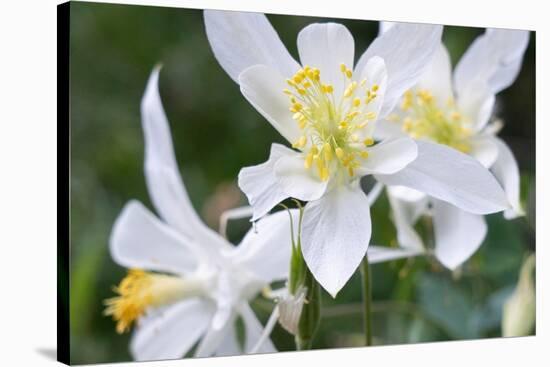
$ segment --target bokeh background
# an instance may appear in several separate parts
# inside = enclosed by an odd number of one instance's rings
[[[70,76],[71,80],[71,233],[70,294],[71,359],[73,363],[93,363],[131,360],[128,350],[129,334],[117,335],[112,320],[102,315],[104,299],[113,296],[112,288],[126,273],[110,259],[108,240],[113,222],[123,206],[129,199],[138,199],[151,208],[143,173],[143,137],[140,123],[139,104],[149,74],[156,63],[163,62],[160,84],[161,95],[171,126],[178,163],[193,204],[208,225],[217,228],[219,215],[223,210],[247,203],[235,183],[240,168],[265,161],[271,142],[283,142],[281,137],[242,97],[237,86],[216,63],[206,38],[201,11],[180,9],[71,2]],[[373,266],[374,342],[379,345],[495,337],[501,336],[502,304],[516,286],[520,266],[527,254],[535,251],[535,35],[533,31],[522,69],[514,85],[499,95],[498,115],[506,122],[500,136],[510,144],[519,162],[522,175],[522,199],[527,209],[527,217],[505,222],[501,215],[488,216],[489,232],[483,247],[458,272],[452,273],[444,269],[433,259],[420,258],[396,261]],[[356,274],[335,301],[324,293],[321,326],[314,343],[314,348],[362,345],[360,279]],[[268,15],[270,20],[293,55],[297,58],[296,35],[307,24],[328,19],[293,16]],[[395,245],[395,231],[390,221],[386,197],[381,197],[373,208],[373,243]],[[454,64],[482,29],[446,26],[444,38]],[[338,20],[349,28],[356,39],[356,59],[378,32],[377,21]],[[279,350],[294,350],[293,338],[278,326],[271,337]],[[245,221],[231,222],[229,232],[232,240],[237,243],[249,224]],[[268,318],[272,305],[258,298],[252,305],[262,321]]]

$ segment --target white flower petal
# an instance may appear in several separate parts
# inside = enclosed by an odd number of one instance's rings
[[[201,250],[188,239],[184,237],[159,220],[140,203],[136,201],[130,201],[123,209],[114,224],[110,239],[110,250],[113,260],[124,267],[144,269],[179,274],[185,274],[193,271],[197,264],[197,252]]]
[[[454,82],[457,94],[461,97],[465,91],[470,90],[470,84],[486,84],[491,92],[495,94],[511,85],[516,78],[520,70],[523,56],[528,44],[529,38],[529,32],[520,30],[494,29],[488,29],[485,33],[477,38],[471,45],[456,66],[454,76]]]
[[[259,165],[242,168],[238,177],[238,185],[248,198],[249,202],[253,208],[253,215],[252,220],[254,221],[260,218],[267,213],[276,205],[289,196],[284,192],[280,188],[274,174],[274,164],[283,156],[297,154],[292,150],[287,148],[279,144],[272,144],[270,155],[268,161]]]
[[[520,202],[520,174],[518,165],[513,153],[503,140],[495,137],[494,142],[498,149],[498,157],[497,159],[491,168],[491,170],[504,189],[509,202],[512,208],[504,212],[505,219],[511,219],[525,214]]]
[[[433,223],[435,239],[435,255],[442,264],[452,270],[459,266],[475,253],[485,238],[487,231],[487,227],[484,216],[468,213],[450,204],[439,200],[433,199]]]
[[[396,24],[396,22],[386,21],[380,21],[379,24],[379,34],[385,33],[387,31],[391,28]]]
[[[268,215],[256,222],[254,227],[249,230],[234,253],[235,260],[240,264],[250,271],[258,278],[268,283],[278,280],[285,280],[288,276],[288,272],[292,243],[291,234],[296,238],[297,234],[299,214],[298,210],[294,209],[290,211],[293,219],[293,226],[294,234],[291,233],[290,219],[288,211],[280,211],[271,215]]]
[[[140,361],[182,358],[204,333],[213,314],[213,308],[211,304],[197,299],[190,299],[175,304],[154,312],[141,319],[132,337],[130,345],[131,354],[135,360]]]
[[[437,100],[447,104],[448,99],[453,98],[453,95],[451,69],[451,63],[448,51],[444,44],[440,43],[427,69],[420,78],[416,87],[420,89],[425,89],[431,92],[435,96]]]
[[[283,156],[275,163],[274,170],[275,177],[280,188],[290,197],[296,198],[305,201],[316,200],[322,196],[326,190],[328,181],[323,181],[315,174],[315,168],[306,169],[304,166],[304,159],[302,154],[296,153],[293,155]]]
[[[440,44],[442,30],[442,26],[436,25],[397,23],[387,31],[377,37],[371,44],[359,60],[356,69],[361,75],[368,60],[374,56],[379,56],[384,60],[388,74],[388,84],[380,117],[386,116],[393,108],[403,93],[414,85],[429,65],[432,57]]]
[[[353,37],[346,27],[340,24],[332,23],[318,23],[309,25],[300,31],[298,35],[297,41],[301,64],[319,68],[323,82],[334,86],[334,95],[341,96],[344,90],[344,80],[342,72],[340,70],[340,64],[344,64],[349,68],[353,69],[354,57],[354,41]]]
[[[241,87],[241,91],[244,96],[260,114],[269,121],[274,128],[286,139],[291,143],[295,143],[301,135],[300,130],[296,121],[292,119],[292,114],[289,110],[290,104],[288,97],[282,91],[288,87],[283,76],[276,70],[271,67],[263,65],[255,65],[243,71],[239,76],[239,82]]]
[[[417,158],[417,144],[413,139],[406,137],[394,139],[387,140],[377,144],[368,150],[368,158],[361,161],[361,166],[358,170],[358,175],[375,174],[390,174],[400,171]]]
[[[488,123],[492,115],[495,102],[495,96],[484,83],[470,83],[457,98],[456,103],[459,109],[469,122],[474,131],[481,131]]]
[[[255,345],[262,334],[263,330],[263,326],[257,318],[250,306],[246,302],[239,307],[240,314],[243,320],[245,328],[245,351],[250,351]],[[260,348],[256,353],[272,353],[277,351],[271,340],[268,337],[262,344]]]
[[[150,77],[141,104],[142,122],[145,140],[145,173],[148,191],[152,201],[161,218],[173,228],[179,231],[186,236],[200,243],[207,250],[212,252],[229,245],[216,233],[204,224],[195,211],[189,198],[180,176],[175,158],[169,126],[161,101],[158,88],[158,82],[160,67],[156,67]]]
[[[242,349],[239,343],[237,332],[236,328],[234,324],[229,324],[227,334],[225,337],[223,342],[218,347],[215,352],[215,356],[233,356],[242,354]]]
[[[363,79],[366,81],[365,88],[370,89],[375,85],[378,87],[376,98],[369,103],[364,110],[364,113],[370,113],[374,115],[376,120],[378,119],[385,100],[385,96],[388,85],[388,72],[384,61],[381,57],[373,56],[366,63],[361,75],[361,84]],[[377,127],[377,122],[373,121],[364,128],[358,132],[362,139],[373,136],[373,134]]]
[[[388,194],[392,196],[408,203],[417,203],[424,200],[429,197],[425,193],[403,186],[387,186]],[[418,216],[423,213],[415,211],[413,212]]]
[[[462,209],[475,214],[487,214],[507,209],[509,205],[503,190],[492,174],[475,159],[454,149],[439,144],[423,141],[417,141],[418,151],[418,157],[404,169],[392,175],[376,175],[377,180],[388,185],[397,185],[406,186],[425,193],[436,198],[453,204]]]
[[[470,140],[471,148],[469,154],[476,158],[484,167],[489,168],[493,165],[497,158],[499,154],[497,145],[492,137],[487,135],[478,135]]]
[[[226,309],[222,310],[218,309],[215,314],[210,325],[206,331],[195,352],[195,357],[211,357],[219,348],[223,348],[222,344],[226,342],[228,335],[231,331],[236,318],[236,313],[232,312],[226,316]],[[222,320],[222,322],[216,322],[216,318]]]
[[[399,186],[388,188],[388,197],[392,212],[392,218],[397,230],[397,239],[400,247],[411,250],[423,251],[424,247],[423,241],[414,228],[415,224],[421,215],[425,214],[428,208],[428,198],[424,195],[417,200],[412,201],[400,199],[399,196],[393,194],[393,192],[400,190]]]
[[[302,252],[308,267],[320,285],[334,297],[341,289],[353,274],[362,260],[367,250],[371,234],[371,225],[370,210],[367,197],[357,185],[351,187],[347,185],[335,188],[318,200],[310,202],[305,206],[302,228]]]
[[[381,246],[370,245],[367,252],[369,264],[373,264],[380,263],[394,260],[412,257],[424,254],[423,250],[408,249],[400,248],[393,248]]]
[[[222,67],[234,81],[238,83],[238,77],[240,73],[250,66],[261,64],[269,66],[279,71],[282,75],[289,77],[299,69],[298,63],[293,59],[264,14],[247,12],[204,10],[204,17],[207,36],[215,56]]]
[[[386,119],[381,120],[376,121],[376,125],[374,129],[373,134],[374,139],[380,141],[394,138],[405,137],[410,136],[404,132],[402,126],[401,122],[395,121],[390,121]]]

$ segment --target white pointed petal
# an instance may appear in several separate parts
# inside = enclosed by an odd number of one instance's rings
[[[477,38],[471,45],[456,66],[454,76],[454,82],[457,94],[461,97],[465,91],[470,90],[470,84],[484,84],[488,86],[490,91],[495,94],[511,85],[516,78],[520,70],[523,56],[528,44],[529,38],[529,32],[520,30],[494,29],[488,29],[485,33]]]
[[[401,122],[396,121],[392,121],[385,119],[383,119],[376,121],[376,125],[373,132],[373,138],[378,141],[380,141],[394,138],[405,137],[410,136],[404,132],[402,126]]]
[[[279,144],[272,144],[269,158],[266,162],[259,165],[244,168],[239,172],[238,179],[238,185],[248,198],[250,204],[253,208],[253,215],[252,220],[254,221],[260,218],[267,213],[276,205],[289,196],[284,192],[280,188],[274,174],[274,164],[283,156],[297,154],[292,150],[287,148]]]
[[[291,118],[293,114],[289,111],[290,105],[288,96],[283,93],[284,89],[288,88],[284,77],[276,70],[271,67],[263,65],[255,65],[243,71],[239,76],[239,82],[241,87],[241,91],[244,96],[260,114],[269,121],[274,128],[286,139],[291,143],[295,143],[301,136],[300,130],[296,121]]]
[[[451,65],[449,54],[443,43],[440,43],[426,71],[422,75],[418,81],[417,88],[429,90],[436,98],[436,99],[442,103],[447,103],[448,100],[453,97]]]
[[[215,352],[215,356],[233,356],[242,354],[242,349],[239,343],[237,332],[235,325],[231,324],[228,328],[227,334],[224,339],[224,340],[218,347]]]
[[[470,140],[471,148],[469,154],[476,158],[484,167],[489,168],[493,165],[497,158],[499,154],[497,145],[492,137],[487,135],[480,135],[476,136]]]
[[[403,93],[414,85],[429,65],[431,58],[439,46],[442,32],[442,26],[436,25],[397,23],[387,31],[377,37],[361,57],[356,67],[357,72],[362,74],[366,64],[371,57],[378,56],[384,60],[388,74],[388,84],[380,117],[386,116],[393,108]]]
[[[403,186],[387,186],[388,194],[392,196],[408,203],[417,203],[421,201],[425,201],[428,197],[425,193]],[[422,214],[423,210],[420,210],[420,206],[418,209],[412,212],[415,213],[415,218]]]
[[[215,56],[222,67],[234,81],[238,83],[238,77],[240,73],[250,66],[261,64],[274,68],[287,78],[299,69],[298,63],[293,59],[264,14],[247,12],[204,10],[204,17],[207,36]]]
[[[245,328],[245,345],[244,349],[248,352],[255,346],[263,331],[263,326],[257,318],[250,306],[245,302],[240,308],[240,314],[243,320]],[[261,348],[255,353],[272,353],[277,351],[271,340],[268,337],[262,344]]]
[[[221,310],[218,308],[213,318],[211,323],[207,329],[195,352],[195,357],[209,357],[215,354],[215,353],[219,348],[223,349],[222,345],[226,342],[228,335],[231,331],[236,318],[236,313],[232,311],[230,314],[226,314],[226,309]],[[217,323],[217,319],[221,321]]]
[[[442,264],[452,270],[459,266],[475,253],[485,238],[487,231],[487,227],[484,216],[468,213],[450,204],[439,200],[433,199],[433,223],[435,239],[435,255]]]
[[[268,283],[278,280],[285,280],[288,276],[288,270],[290,259],[292,243],[291,234],[295,239],[297,234],[299,214],[298,210],[294,209],[289,211],[292,216],[294,234],[291,233],[291,229],[289,213],[285,210],[264,217],[255,223],[255,226],[249,230],[234,253],[235,261],[241,264],[258,278]]]
[[[280,188],[290,197],[296,198],[300,200],[307,201],[316,200],[321,197],[326,190],[328,181],[322,181],[317,174],[315,168],[306,169],[304,166],[304,159],[302,154],[296,153],[293,155],[283,156],[275,163],[274,170],[275,177]]]
[[[318,23],[309,25],[300,31],[298,35],[297,42],[301,64],[319,68],[323,82],[334,86],[334,91],[335,95],[339,96],[343,94],[344,86],[344,80],[343,75],[340,69],[340,64],[345,64],[348,68],[353,69],[354,57],[354,41],[353,37],[346,27],[340,24],[332,23]]]
[[[384,141],[368,149],[369,156],[365,159],[361,160],[361,166],[358,170],[358,175],[373,174],[390,174],[400,171],[417,158],[417,144],[413,139],[406,137]]]
[[[367,197],[358,186],[353,187],[343,186],[335,188],[318,200],[310,202],[305,206],[302,228],[302,251],[306,264],[320,285],[334,297],[341,289],[353,274],[362,260],[367,250],[371,234],[371,225],[370,210]]]
[[[400,248],[393,248],[381,246],[370,245],[367,252],[369,264],[373,264],[380,263],[395,260],[412,257],[424,254],[423,250],[408,249]]]
[[[141,319],[132,337],[130,345],[131,354],[135,360],[140,361],[182,358],[205,332],[213,313],[213,309],[209,303],[196,299],[189,299],[167,307],[161,310],[157,310],[149,315]]]
[[[385,101],[385,96],[388,85],[388,71],[384,61],[381,57],[373,56],[366,63],[362,71],[360,84],[364,79],[366,82],[364,89],[370,89],[375,85],[379,88],[376,92],[377,96],[363,109],[364,113],[373,113],[377,121],[380,116],[382,107]],[[377,125],[375,121],[370,122],[366,128],[358,132],[359,134],[363,131],[361,138],[372,137]]]
[[[457,98],[456,102],[459,110],[469,122],[474,131],[481,131],[489,122],[492,115],[495,103],[495,96],[484,83],[471,83]]]
[[[379,24],[379,35],[386,32],[396,24],[396,22],[386,21],[380,21]]]
[[[404,169],[392,175],[376,175],[377,180],[388,185],[397,185],[406,186],[425,193],[441,200],[449,202],[466,211],[477,214],[488,214],[508,209],[509,205],[503,190],[492,174],[475,159],[454,149],[439,144],[423,141],[417,141],[418,151],[418,157]]]
[[[525,214],[520,202],[520,174],[518,165],[513,153],[504,141],[495,137],[494,142],[498,149],[498,157],[497,159],[491,168],[491,170],[504,189],[509,202],[512,208],[504,212],[505,219],[511,219]]]
[[[400,199],[398,195],[394,195],[393,192],[400,190],[400,187],[388,187],[388,197],[392,213],[392,218],[397,231],[397,239],[400,247],[411,250],[423,251],[424,247],[423,241],[414,228],[415,224],[421,215],[425,214],[428,208],[428,198],[424,195],[417,200],[406,200]]]
[[[142,122],[145,140],[145,173],[148,191],[152,201],[161,218],[173,228],[179,231],[186,236],[200,243],[208,251],[214,252],[218,249],[227,245],[220,236],[205,225],[198,216],[194,209],[181,179],[175,158],[169,126],[161,101],[158,88],[158,81],[160,68],[156,66],[150,77],[141,104]]]
[[[160,221],[140,203],[136,201],[131,201],[124,208],[114,224],[110,239],[110,250],[113,260],[124,267],[144,269],[179,274],[190,273],[197,266],[197,246],[165,224]]]

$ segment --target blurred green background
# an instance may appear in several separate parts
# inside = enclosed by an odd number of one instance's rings
[[[143,139],[140,122],[139,104],[150,71],[157,62],[164,64],[160,80],[161,95],[171,126],[177,158],[188,191],[196,209],[210,226],[217,228],[219,215],[223,210],[247,203],[234,182],[240,169],[266,160],[271,142],[283,142],[281,137],[242,97],[237,86],[218,65],[211,51],[205,35],[201,11],[195,10],[71,2],[71,266],[70,320],[71,324],[71,359],[73,363],[92,363],[131,360],[128,350],[129,335],[116,335],[113,320],[102,315],[104,299],[113,296],[112,288],[125,274],[125,270],[113,263],[108,252],[108,239],[113,221],[128,200],[138,199],[150,207],[143,172]],[[517,83],[499,95],[498,114],[506,121],[501,135],[510,145],[518,159],[522,174],[522,198],[528,209],[527,217],[505,222],[501,215],[488,216],[489,233],[483,246],[458,274],[445,270],[432,259],[418,258],[373,266],[374,330],[375,343],[380,345],[501,336],[500,321],[502,304],[517,282],[519,268],[527,252],[535,250],[534,199],[535,195],[535,37],[533,33]],[[356,274],[335,301],[324,293],[321,326],[313,348],[361,345],[360,280]],[[325,19],[306,17],[268,15],[290,52],[297,57],[295,36],[305,25]],[[373,244],[395,244],[395,233],[389,218],[387,199],[383,196],[373,207]],[[447,27],[443,36],[454,63],[482,29]],[[349,28],[356,39],[356,59],[377,33],[377,21],[338,20]],[[293,338],[277,326],[272,337],[279,350],[293,350]],[[230,224],[230,236],[236,242],[248,227],[246,220]],[[268,317],[271,307],[266,301],[256,300],[253,305],[262,321]]]

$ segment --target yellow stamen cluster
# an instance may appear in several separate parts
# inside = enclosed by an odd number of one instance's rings
[[[106,309],[103,314],[111,316],[117,322],[116,329],[117,333],[121,334],[129,330],[134,322],[145,313],[148,308],[153,307],[170,304],[180,299],[188,292],[188,288],[182,278],[174,276],[150,273],[137,269],[132,269],[114,290],[119,296],[105,300]]]
[[[374,84],[367,87],[367,80],[363,80],[359,83],[353,80],[353,71],[341,63],[340,68],[344,82],[344,90],[337,92],[342,95],[336,95],[334,85],[323,83],[319,68],[306,66],[298,71],[293,77],[286,80],[291,89],[284,89],[284,93],[290,98],[290,111],[303,134],[293,145],[294,148],[302,150],[305,154],[304,166],[306,169],[315,168],[320,179],[325,181],[330,178],[332,170],[343,166],[350,176],[354,175],[355,171],[360,165],[360,160],[368,157],[367,147],[375,143],[367,133],[368,122],[376,119],[376,115],[372,110],[372,103],[377,97],[379,86]]]
[[[415,139],[428,139],[438,143],[447,145],[462,152],[467,153],[472,149],[468,141],[472,134],[471,130],[468,126],[468,121],[457,111],[453,101],[446,101],[445,105],[440,105],[435,97],[427,90],[422,89],[415,91],[410,90],[405,93],[400,107],[402,117],[395,115],[390,116],[390,120],[401,122],[403,130]]]

